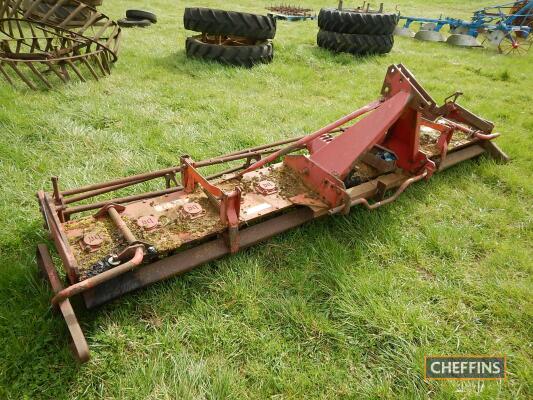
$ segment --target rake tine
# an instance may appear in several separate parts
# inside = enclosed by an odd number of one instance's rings
[[[28,24],[33,38],[36,39],[37,35],[33,26],[33,24]]]
[[[12,20],[9,20],[7,26],[8,24],[9,33],[12,38],[14,35],[12,24]]]
[[[20,22],[17,18],[15,21],[15,23],[18,29],[19,34],[21,38],[24,38],[24,36],[22,28],[20,24]]]
[[[39,26],[36,28],[42,32],[44,37],[47,38],[49,38],[48,31],[44,29],[42,29],[44,28]]]
[[[101,59],[104,68],[107,72],[109,74],[111,73],[109,65],[107,53],[103,52],[102,54],[101,52],[102,57],[102,61]]]
[[[87,7],[84,3],[80,3],[76,9],[60,24],[58,25],[60,28],[64,28],[78,13]]]
[[[37,47],[40,50],[39,42],[37,38],[33,37],[35,38],[32,38],[32,43],[30,49],[30,53],[33,53]]]
[[[19,9],[21,4],[23,0],[17,0],[17,2],[13,7],[11,11],[8,15],[7,17],[10,18],[14,18],[15,15]]]
[[[97,54],[92,56],[93,57],[100,70],[105,77],[106,73],[106,72]]]
[[[112,21],[108,20],[102,27],[93,37],[94,40],[99,41],[100,38],[107,29],[112,23]]]
[[[92,42],[88,42],[86,45],[85,47],[84,45],[85,50],[85,54],[87,54],[91,53],[91,48]],[[80,51],[82,47],[81,46],[76,50]]]
[[[23,15],[23,18],[29,18],[29,17],[36,8],[41,4],[41,0],[36,0],[38,1],[34,1],[31,6],[27,9]]]
[[[88,68],[90,72],[93,76],[96,79],[94,80],[99,80],[99,78],[92,66],[90,64],[84,56],[83,58],[81,58],[82,63]]]
[[[117,33],[119,33],[120,29],[120,27],[115,23],[113,23],[113,30],[109,35],[107,38],[106,45],[115,40],[116,38]]]
[[[0,9],[0,18],[4,18],[3,17],[8,7],[9,3],[8,1],[4,1],[1,8]]]
[[[53,43],[53,38],[51,38],[47,37],[46,39],[46,43],[47,43],[45,48],[44,51],[46,51],[46,52],[52,49]]]
[[[33,90],[37,90],[36,86],[18,69],[15,62],[8,62],[8,64],[23,81]]]
[[[40,21],[44,23],[46,23],[52,14],[54,14],[57,9],[63,5],[66,1],[67,0],[59,0],[57,3],[52,6],[48,12],[44,15]]]
[[[86,81],[80,70],[77,68],[71,60],[66,60],[66,63],[73,69],[76,74],[80,79],[82,82],[86,82]]]
[[[116,59],[116,54],[118,54],[120,48],[121,40],[121,36],[117,36],[117,41],[116,39],[114,50],[115,57]]]
[[[8,82],[10,85],[14,86],[14,84],[12,80],[9,76],[5,70],[3,66],[4,62],[0,62],[0,71],[5,78]]]
[[[52,72],[53,72],[65,83],[69,82],[68,81],[55,67],[51,62],[45,62],[45,63],[49,68]]]
[[[52,89],[52,87],[51,85],[37,68],[36,68],[32,62],[31,62],[27,64],[30,69],[34,72],[48,88],[48,89]]]
[[[60,65],[60,69],[61,69],[63,75],[67,81],[70,80],[70,76],[65,63],[64,63]]]
[[[89,27],[91,27],[102,14],[95,12],[91,18],[89,18],[82,28],[79,30],[78,31],[79,34],[83,34]]]
[[[59,43],[59,46],[62,48],[71,47],[66,45],[68,44],[66,43],[69,43],[68,39],[63,37],[62,37],[58,39]]]

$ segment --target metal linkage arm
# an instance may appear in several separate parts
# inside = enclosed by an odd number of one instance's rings
[[[253,164],[248,168],[240,173],[239,177],[247,173],[258,169],[269,163],[273,162],[280,157],[284,156],[309,144],[314,140],[325,134],[329,133],[336,129],[357,118],[377,108],[382,104],[381,100],[373,102],[330,124],[307,136],[306,136],[284,148],[279,150],[267,157]]]

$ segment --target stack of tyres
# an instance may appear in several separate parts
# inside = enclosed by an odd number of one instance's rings
[[[273,47],[272,40],[276,33],[276,20],[268,16],[205,8],[185,8],[184,25],[186,29],[202,33],[186,39],[186,53],[188,57],[199,58],[219,62],[224,64],[251,68],[255,64],[270,63],[273,59]]]
[[[378,12],[368,12],[357,10],[340,10],[333,8],[325,8],[320,11],[318,18],[318,24],[320,29],[317,38],[317,42],[318,46],[335,52],[345,52],[357,55],[382,54],[389,53],[392,49],[394,42],[393,33],[399,19],[398,14],[393,14]]]

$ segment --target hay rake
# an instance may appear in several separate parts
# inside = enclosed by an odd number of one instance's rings
[[[52,3],[48,0],[28,0],[23,2],[19,0],[0,0],[0,73],[7,82],[15,87],[18,78],[31,89],[36,90],[42,87],[51,89],[57,81],[67,82],[74,76],[84,82],[90,77],[96,79],[111,74],[111,66],[117,59],[120,40],[120,27],[106,16],[87,4],[74,0],[59,0]]]
[[[352,207],[361,206],[373,210],[395,201],[409,186],[461,162],[485,154],[504,162],[508,157],[491,141],[497,137],[492,123],[474,115],[456,102],[461,93],[454,93],[439,107],[403,65],[389,66],[380,98],[309,135],[257,147],[202,161],[194,161],[188,156],[182,156],[178,165],[161,170],[68,190],[61,189],[58,178],[52,178],[52,192],[39,191],[37,197],[46,225],[65,270],[67,286],[61,280],[45,245],[38,246],[37,257],[40,270],[50,283],[53,291],[52,304],[60,309],[67,323],[74,344],[75,356],[82,361],[88,361],[89,349],[70,303],[72,296],[82,295],[87,307],[93,308],[134,290],[188,271],[204,263],[244,249],[275,235],[317,218],[348,213]],[[165,188],[152,192],[142,192],[143,183],[164,178]],[[225,171],[205,177],[200,169],[214,165],[226,165]],[[121,196],[119,191],[136,186],[140,192]]]

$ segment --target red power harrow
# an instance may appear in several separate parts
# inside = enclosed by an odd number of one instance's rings
[[[64,287],[45,245],[39,245],[37,254],[40,270],[49,280],[54,293],[51,303],[62,311],[71,334],[76,357],[82,361],[89,360],[89,349],[69,301],[72,296],[81,294],[87,307],[92,308],[137,289],[188,271],[204,263],[251,246],[263,240],[319,217],[349,212],[352,206],[362,205],[371,211],[393,201],[411,184],[431,177],[434,173],[485,153],[502,162],[508,158],[491,140],[499,135],[493,133],[493,124],[476,116],[456,103],[460,93],[453,94],[440,108],[403,65],[394,65],[388,68],[380,99],[307,136],[236,152],[225,156],[197,162],[184,155],[179,166],[70,190],[60,190],[57,177],[52,179],[53,193],[38,192],[40,207],[64,268],[69,285]],[[167,187],[159,191],[97,201],[93,198],[163,177]],[[201,167],[236,162],[240,164],[213,176],[205,177],[198,171]]]

